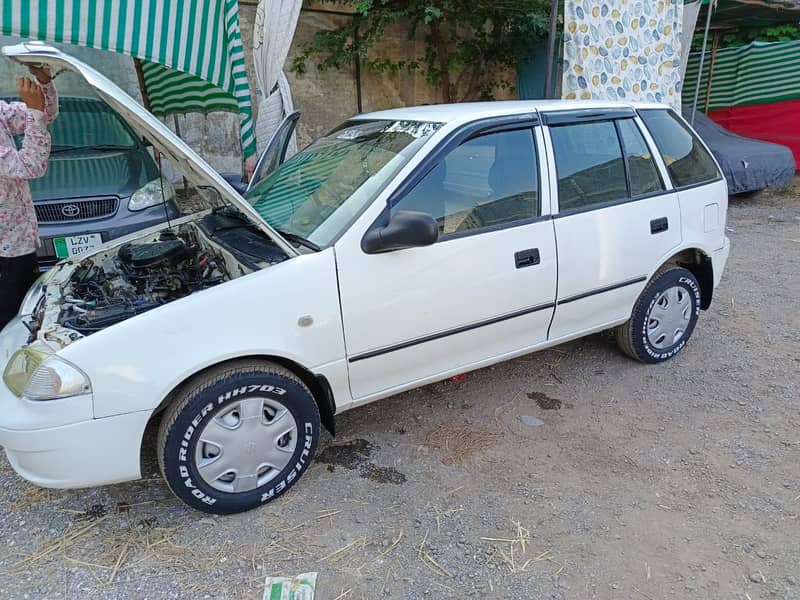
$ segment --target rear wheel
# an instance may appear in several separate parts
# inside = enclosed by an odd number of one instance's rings
[[[162,419],[158,437],[159,462],[163,476],[173,493],[187,504],[199,510],[219,514],[243,512],[270,501],[288,490],[303,474],[312,460],[319,439],[320,418],[314,397],[302,381],[286,368],[266,362],[248,361],[230,364],[210,371],[179,394]]]
[[[701,294],[700,287],[694,275],[684,268],[668,265],[659,270],[653,277],[638,298],[629,321],[615,329],[616,337],[619,347],[629,356],[642,362],[654,364],[669,359],[683,349],[691,336],[699,316],[701,305]]]

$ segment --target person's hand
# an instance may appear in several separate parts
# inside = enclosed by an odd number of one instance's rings
[[[246,179],[248,182],[252,180],[257,162],[257,156],[252,154],[245,162],[244,168]]]
[[[49,67],[45,66],[29,65],[28,68],[29,72],[34,76],[41,85],[45,85],[49,84],[52,80],[52,76]]]
[[[18,92],[21,99],[29,109],[37,110],[43,112],[45,108],[45,99],[42,91],[40,87],[30,79],[25,77],[18,77],[17,82]]]

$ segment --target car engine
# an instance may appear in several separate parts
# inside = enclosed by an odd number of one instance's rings
[[[183,224],[177,231],[163,230],[155,239],[125,244],[103,260],[87,259],[81,262],[72,274],[59,318],[60,324],[84,335],[88,335],[127,319],[193,293],[219,284],[230,279],[224,258],[210,247],[206,248],[197,238],[195,227]]]

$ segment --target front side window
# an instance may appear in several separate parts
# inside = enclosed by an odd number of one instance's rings
[[[327,136],[319,139],[279,167],[247,192],[245,198],[266,222],[275,229],[305,238],[321,247],[331,245],[383,188],[440,127],[439,123],[383,120],[368,121],[356,120],[346,123]]]
[[[399,211],[415,211],[428,213],[437,220],[441,235],[462,233],[514,223],[540,215],[539,180],[538,167],[532,129],[521,129],[485,134],[468,140],[452,151],[391,209],[393,214]]]
[[[558,182],[559,206],[560,212],[585,208],[626,199],[628,195],[626,175],[622,152],[614,121],[593,122],[554,126],[550,128],[550,132],[554,150]]]
[[[617,122],[627,164],[630,183],[630,194],[633,198],[658,192],[663,191],[664,187],[653,157],[641,132],[633,119],[622,119]]]
[[[646,109],[639,112],[641,117],[655,141],[666,165],[674,186],[680,188],[712,181],[720,178],[720,174],[711,156],[698,139],[671,111],[664,109]]]

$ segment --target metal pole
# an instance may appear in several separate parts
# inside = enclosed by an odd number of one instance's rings
[[[181,133],[180,126],[177,114],[173,113],[173,121],[176,134],[178,138],[183,139]],[[189,184],[187,178],[182,173],[182,179],[184,186],[184,198],[188,200],[189,194]]]
[[[356,92],[357,114],[363,113],[362,84],[360,46],[359,15],[354,16],[354,47],[355,53],[354,62],[355,76]]]
[[[151,106],[149,96],[145,82],[141,61],[137,58],[133,59],[141,94],[143,106],[149,111],[151,111]]]
[[[145,81],[141,61],[137,58],[133,59],[142,98],[142,103],[145,109],[151,112],[151,104]],[[161,153],[154,150],[153,152],[155,160],[159,169],[160,174],[162,170],[161,157]]]
[[[551,91],[553,75],[553,66],[555,51],[558,9],[560,0],[551,0],[551,8],[548,45],[544,87],[544,98],[547,99],[551,98]]]
[[[709,74],[704,106],[704,113],[708,115],[712,91],[713,80],[715,61],[720,39],[720,33],[716,31],[713,38],[709,68]]]
[[[693,125],[694,123],[700,89],[700,85],[702,76],[708,36],[715,0],[710,0],[709,2],[705,28],[698,71],[690,118],[690,124]]]

